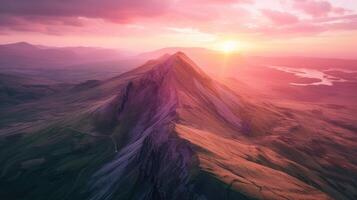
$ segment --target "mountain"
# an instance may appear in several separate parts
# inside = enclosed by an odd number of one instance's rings
[[[59,93],[30,103],[8,108],[0,114],[0,196],[9,199],[87,199],[95,200],[104,199],[355,199],[357,193],[356,152],[355,119],[347,112],[339,112],[333,108],[324,108],[318,105],[297,104],[283,105],[260,99],[250,93],[242,93],[236,88],[214,79],[203,71],[181,51],[172,55],[165,55],[155,60],[151,60],[137,68],[110,79],[99,81],[90,81]]]
[[[92,79],[98,79],[103,80],[120,74],[130,69],[134,68],[138,65],[144,62],[144,60],[135,58],[125,51],[91,47],[52,47],[35,45],[23,42],[0,45],[0,73],[13,76],[29,77],[33,79],[45,79],[50,80],[56,83],[70,83],[75,84]]]
[[[246,59],[249,57],[244,56],[240,53],[236,53],[228,54],[220,51],[212,50],[204,48],[196,47],[168,47],[160,49],[139,54],[137,57],[140,59],[146,59],[146,60],[151,58],[158,57],[165,54],[173,54],[180,51],[185,53],[187,55],[199,65],[206,72],[210,74],[217,75],[232,76],[231,72],[235,69],[247,64]]]
[[[152,58],[159,57],[165,54],[174,54],[177,52],[184,52],[191,57],[192,56],[197,54],[198,55],[216,54],[220,52],[204,48],[198,47],[165,47],[167,48],[163,48],[151,51],[146,52],[139,54],[139,57],[146,59],[150,59]]]
[[[55,68],[64,67],[70,65],[81,64],[91,62],[95,62],[119,59],[122,53],[115,50],[98,48],[88,47],[49,47],[33,45],[25,42],[20,42],[18,43],[6,44],[0,45],[0,67],[3,68],[9,67],[24,68]]]
[[[168,47],[139,54],[138,59],[148,59],[166,54],[172,54],[178,51],[183,51],[203,69],[208,73],[215,76],[240,78],[241,70],[245,71],[250,68],[256,71],[257,67],[266,66],[280,66],[296,68],[302,68],[324,70],[335,68],[349,70],[356,70],[357,64],[357,59],[346,59],[328,58],[288,56],[262,56],[251,54],[248,52],[242,51],[234,53],[227,53],[220,51],[196,47]]]

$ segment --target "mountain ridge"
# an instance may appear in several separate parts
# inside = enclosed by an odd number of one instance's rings
[[[111,199],[288,199],[353,199],[353,186],[356,182],[353,175],[353,166],[344,160],[355,153],[347,147],[353,146],[353,141],[344,140],[352,137],[350,131],[339,132],[342,136],[337,139],[329,130],[342,129],[315,117],[312,113],[275,105],[267,101],[262,101],[239,93],[202,72],[195,63],[182,53],[178,53],[151,60],[133,70],[107,80],[89,83],[41,100],[36,103],[24,104],[11,110],[5,116],[7,120],[7,126],[0,129],[4,138],[0,138],[0,145],[7,141],[4,147],[5,151],[0,152],[0,166],[2,177],[0,181],[0,188],[5,188],[5,197],[11,197],[39,199],[90,199],[94,200]],[[336,175],[335,169],[344,169],[350,176]],[[326,128],[316,131],[316,124]],[[340,161],[330,163],[330,157]],[[38,175],[38,168],[45,170]],[[329,157],[322,156],[326,151]],[[10,186],[16,184],[16,190]],[[346,165],[338,166],[340,162]],[[20,119],[16,114],[21,113]],[[33,182],[28,184],[30,178]],[[20,170],[22,175],[18,176]]]
[[[239,199],[259,199],[263,196],[269,199],[279,199],[283,196],[287,198],[300,196],[307,198],[306,194],[295,192],[283,193],[276,189],[264,178],[235,178],[245,182],[257,179],[264,187],[271,188],[263,193],[259,191],[252,192],[256,187],[254,182],[247,186],[231,182],[229,188],[222,187],[220,181],[225,178],[219,174],[226,171],[225,167],[216,166],[216,161],[207,160],[207,154],[223,156],[218,147],[223,144],[230,146],[230,142],[220,139],[225,138],[239,139],[236,144],[242,148],[246,148],[249,143],[246,137],[254,134],[255,129],[253,124],[247,122],[247,117],[242,114],[249,105],[240,100],[238,96],[225,88],[195,67],[197,66],[182,53],[176,53],[169,57],[164,57],[155,62],[149,62],[143,66],[147,71],[132,79],[116,97],[106,105],[104,110],[116,111],[120,107],[119,112],[112,112],[111,122],[101,127],[108,127],[108,124],[116,124],[110,131],[117,143],[123,142],[123,136],[126,141],[117,149],[121,149],[113,161],[107,164],[96,173],[92,187],[102,186],[92,195],[92,200],[101,199],[105,196],[110,196],[114,198],[123,198],[127,195],[126,191],[132,191],[132,194],[138,194],[150,199],[198,199],[202,195],[208,199],[226,198]],[[242,154],[243,158],[235,159],[245,166],[251,166],[250,173],[258,169],[265,171],[264,174],[274,180],[289,179],[292,183],[286,184],[287,190],[308,190],[316,192],[316,198],[328,199],[325,195],[298,180],[290,176],[277,173],[273,170],[246,160],[244,157],[250,153],[246,152]],[[135,184],[130,187],[126,181],[131,179],[145,181],[139,185],[147,185],[143,188]],[[122,128],[129,122],[134,122],[129,129]],[[228,177],[236,177],[236,173],[231,173]],[[210,185],[203,184],[208,178]],[[221,144],[214,144],[213,141],[221,141]],[[112,179],[108,177],[122,177],[119,179]],[[126,184],[126,190],[119,189]],[[210,192],[212,188],[216,188],[215,193]],[[240,192],[236,187],[245,188]],[[123,105],[117,102],[128,102]],[[227,167],[230,161],[225,160]],[[94,121],[102,121],[97,117]],[[108,117],[108,113],[101,116]],[[119,134],[125,132],[127,136]],[[177,169],[172,172],[170,168]],[[273,151],[272,156],[277,156]],[[154,167],[158,170],[151,171]],[[113,193],[112,187],[117,192]],[[190,171],[196,171],[193,175]],[[169,176],[173,172],[175,176]],[[134,199],[139,198],[134,195]]]
[[[111,122],[107,123],[103,127],[109,124],[125,124],[129,121],[137,121],[134,130],[126,130],[129,139],[114,161],[108,164],[97,172],[94,187],[100,185],[104,188],[100,192],[96,191],[92,199],[100,199],[108,195],[113,195],[118,198],[122,198],[126,195],[124,190],[115,194],[110,193],[109,188],[115,187],[120,188],[124,179],[132,179],[125,174],[138,174],[136,178],[142,182],[150,181],[145,188],[138,189],[138,185],[129,190],[140,190],[140,194],[150,199],[198,199],[200,195],[195,191],[197,186],[192,181],[193,177],[189,172],[196,168],[198,162],[192,146],[186,141],[178,137],[176,130],[177,124],[182,122],[183,116],[187,114],[181,111],[182,107],[194,106],[204,110],[203,105],[193,103],[203,98],[210,100],[206,93],[214,92],[211,79],[202,71],[181,51],[168,57],[162,58],[150,69],[139,77],[129,82],[125,88],[110,102],[103,107],[99,112],[103,110],[117,110],[118,112],[110,113],[115,116],[110,118]],[[105,180],[114,176],[122,179],[102,184]],[[139,109],[141,113],[127,120],[129,113],[136,113]],[[210,110],[206,105],[206,112],[212,115],[217,110]],[[129,172],[126,167],[131,165],[144,167],[130,167]],[[212,106],[219,101],[215,98],[215,102],[209,102]],[[109,114],[100,114],[106,118]],[[115,136],[117,127],[112,132]],[[133,192],[134,197],[139,192]],[[117,105],[113,102],[122,102]],[[142,101],[146,102],[144,108]],[[171,168],[177,168],[173,172]],[[108,109],[108,104],[111,108],[115,109]],[[133,156],[128,158],[128,154]]]

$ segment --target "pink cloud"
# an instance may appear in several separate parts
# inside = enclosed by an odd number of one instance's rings
[[[74,28],[83,28],[85,25],[81,19],[77,18],[61,16],[50,16],[46,17],[40,16],[28,16],[25,18],[21,16],[16,16],[0,14],[0,29],[2,32],[6,31],[29,32],[38,32],[40,33],[60,35],[65,33],[65,32]]]
[[[297,16],[284,12],[276,11],[274,10],[265,9],[261,10],[262,14],[269,19],[275,24],[278,25],[282,25],[293,24],[299,22],[299,18]]]
[[[294,2],[294,8],[295,8],[304,12],[305,13],[314,17],[323,17],[327,16],[331,13],[342,15],[349,11],[348,10],[344,8],[340,7],[336,7],[332,5],[329,1],[323,0],[293,0]]]
[[[350,10],[340,7],[334,7],[332,10],[333,13],[340,15],[346,14],[346,13],[350,12]]]
[[[82,31],[86,32],[88,27],[94,26],[90,22],[97,20],[101,20],[106,21],[109,26],[110,23],[125,24],[129,24],[135,21],[143,19],[157,17],[162,15],[167,12],[173,4],[174,0],[160,1],[162,0],[148,0],[144,1],[126,0],[89,0],[85,1],[79,0],[64,1],[60,0],[33,0],[29,1],[19,0],[0,0],[0,29],[2,33],[7,31],[26,32],[37,32],[47,34],[53,34],[60,35]],[[93,34],[97,34],[96,30]]]
[[[295,9],[297,9],[314,17],[308,20],[301,15],[275,10],[280,8],[261,9],[258,15],[254,10],[271,6],[267,4],[256,5],[253,0],[165,0],[150,0],[144,1],[136,0],[87,0],[84,4],[82,0],[65,1],[61,0],[34,0],[30,1],[20,0],[0,0],[0,31],[37,32],[48,34],[76,34],[109,35],[132,36],[174,34],[165,32],[165,27],[174,27],[179,29],[196,30],[202,34],[223,35],[243,35],[275,37],[290,36],[297,37],[317,34],[327,31],[349,30],[355,28],[355,19],[344,14],[349,11],[339,7],[335,7],[325,0],[293,0]],[[136,24],[145,28],[135,30]],[[267,19],[272,22],[267,24]]]
[[[0,16],[4,19],[0,20],[0,29],[17,29],[21,26],[26,26],[42,24],[48,26],[53,25],[55,20],[59,26],[61,24],[71,26],[78,26],[81,22],[80,18],[95,19],[102,19],[105,21],[120,24],[127,24],[134,23],[138,21],[147,21],[151,19],[157,22],[168,22],[175,21],[175,23],[185,23],[213,21],[219,16],[225,15],[230,9],[232,4],[252,4],[254,0],[197,0],[193,1],[189,0],[144,0],[89,0],[85,1],[81,0],[73,0],[69,1],[57,0],[33,0],[29,1],[19,0],[0,0]],[[36,18],[36,22],[32,21],[31,18]],[[29,26],[27,29],[32,30]]]
[[[325,16],[332,10],[332,6],[328,1],[312,0],[293,0],[295,1],[294,6],[295,8],[300,10],[312,16],[317,17]]]
[[[305,22],[301,22],[296,24],[288,26],[271,26],[263,27],[258,30],[262,37],[298,37],[309,36],[318,34],[327,30],[325,26],[324,28],[323,26]]]
[[[244,4],[249,4],[254,3],[254,0],[196,0],[196,1],[182,0],[190,3],[212,3],[223,4],[227,3]]]
[[[329,17],[325,17],[315,18],[308,20],[301,20],[298,22],[290,24],[286,24],[282,26],[263,26],[258,29],[254,30],[259,33],[264,37],[298,37],[318,35],[318,34],[329,31],[330,32],[334,32],[343,30],[344,31],[352,31],[357,30],[357,14],[352,14],[354,15],[349,15]]]
[[[1,5],[0,8],[0,14],[21,17],[33,16],[52,17],[75,17],[98,18],[118,23],[128,23],[134,19],[155,17],[170,12],[174,12],[177,10],[177,6],[184,6],[186,10],[193,6],[198,5],[202,8],[212,5],[217,6],[223,5],[228,6],[231,4],[245,4],[253,3],[253,0],[198,0],[194,1],[186,0],[144,0],[146,1],[138,0],[86,0],[88,1],[78,0],[65,1],[61,0],[33,0],[29,1],[21,0],[0,0]]]
[[[99,18],[120,23],[125,23],[135,18],[155,16],[160,15],[168,9],[172,2],[171,0],[166,1],[156,0],[137,1],[121,0],[109,0],[105,1],[99,0],[90,0],[86,1],[76,0],[69,1],[53,0],[33,0],[29,1],[17,0],[1,0],[0,13],[2,15],[6,15],[26,18],[29,16],[33,16],[42,17],[42,19],[58,17],[58,18],[67,17],[74,17]]]
[[[310,20],[311,23],[329,23],[339,21],[339,22],[344,21],[342,22],[353,21],[357,21],[357,14],[352,14],[348,15],[334,16],[329,17],[317,18],[315,18]]]

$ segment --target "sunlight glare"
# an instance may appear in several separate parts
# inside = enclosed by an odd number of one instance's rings
[[[219,49],[225,53],[230,53],[234,52],[238,50],[238,45],[237,41],[230,40],[232,41],[224,41],[221,45],[220,43],[220,47]]]

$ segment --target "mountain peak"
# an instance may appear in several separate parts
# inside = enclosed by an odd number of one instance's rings
[[[117,124],[116,122],[122,116],[126,116],[125,110],[141,110],[141,113],[150,113],[150,115],[165,115],[169,113],[175,114],[179,104],[182,105],[191,105],[190,101],[194,102],[201,98],[205,98],[205,101],[218,103],[217,99],[211,100],[212,96],[217,96],[215,90],[220,87],[207,75],[188,57],[182,52],[178,52],[174,54],[163,56],[155,60],[151,60],[142,66],[132,71],[128,72],[123,76],[118,76],[105,84],[116,85],[119,80],[126,80],[124,83],[120,81],[120,90],[114,90],[112,100],[104,104],[101,107],[96,118],[100,127],[110,127]],[[184,94],[190,95],[185,96]]]
[[[174,57],[179,57],[183,56],[187,57],[185,53],[181,51],[177,51],[177,52],[171,55]]]
[[[171,62],[180,60],[185,59],[189,59],[189,57],[184,53],[180,51],[177,52],[173,54],[166,53],[158,57],[157,59],[149,60],[149,63],[159,64],[163,64],[166,63],[170,60]]]
[[[182,78],[187,77],[195,77],[199,79],[204,78],[208,78],[208,76],[196,65],[194,61],[189,58],[184,52],[179,51],[175,53],[170,55],[166,54],[153,62],[154,64],[151,70],[150,71],[163,75],[167,76],[169,72],[173,75],[178,76]]]
[[[185,61],[191,65],[196,66],[194,67],[198,67],[190,57],[183,52],[181,51],[177,51],[176,53],[172,54],[171,55],[169,58],[174,59],[178,59],[184,61]]]

